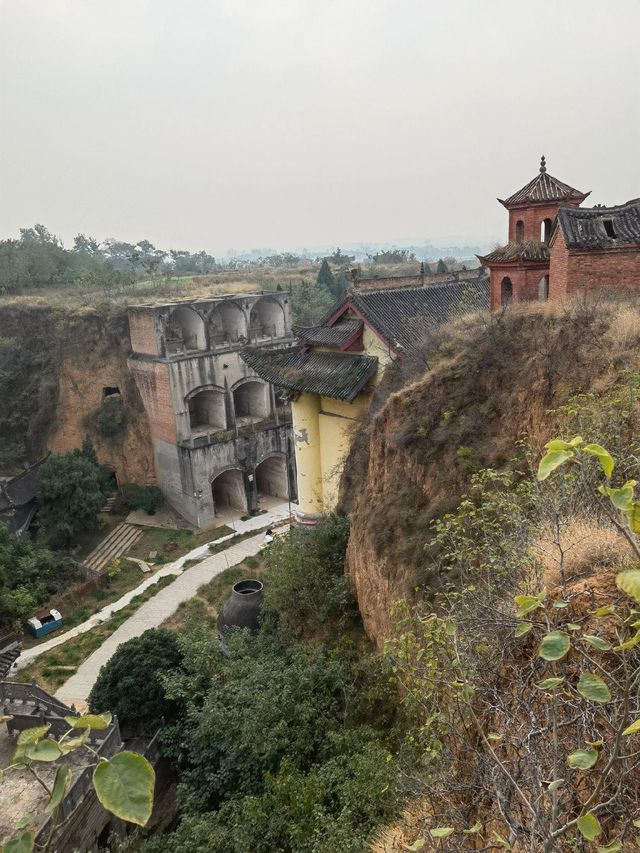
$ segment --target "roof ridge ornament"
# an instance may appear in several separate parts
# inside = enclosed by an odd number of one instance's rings
[[[539,170],[541,174],[545,174],[546,172],[546,160],[544,155],[541,156],[540,168]]]

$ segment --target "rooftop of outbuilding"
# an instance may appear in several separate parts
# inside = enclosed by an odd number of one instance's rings
[[[640,197],[621,205],[612,207],[597,206],[590,208],[561,207],[558,213],[558,223],[567,247],[591,250],[605,249],[633,245],[640,245]]]
[[[582,202],[590,193],[584,193],[559,180],[546,172],[546,158],[542,156],[538,175],[523,187],[506,199],[497,199],[507,208],[539,203],[568,201],[573,200]]]

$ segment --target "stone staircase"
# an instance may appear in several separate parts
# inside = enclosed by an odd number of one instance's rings
[[[101,510],[101,512],[106,514],[113,513],[118,496],[116,492],[107,495],[105,502]]]
[[[21,644],[17,636],[13,634],[7,634],[0,637],[0,680],[4,679],[10,671],[12,665],[20,654],[21,648]]]
[[[141,529],[125,522],[121,522],[111,532],[100,544],[83,562],[86,566],[100,572],[104,571],[111,562],[121,556],[139,540],[144,533]]]

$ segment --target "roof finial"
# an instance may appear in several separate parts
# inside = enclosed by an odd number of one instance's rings
[[[546,173],[546,162],[545,157],[543,154],[541,158],[540,169],[540,173],[542,174]]]

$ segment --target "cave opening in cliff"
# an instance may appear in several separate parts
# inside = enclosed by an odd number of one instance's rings
[[[119,387],[115,386],[103,386],[103,399],[114,396],[120,396],[121,394]]]

